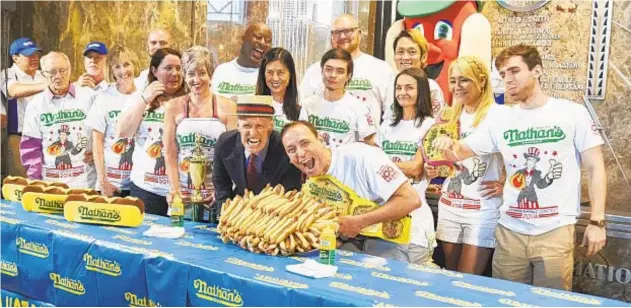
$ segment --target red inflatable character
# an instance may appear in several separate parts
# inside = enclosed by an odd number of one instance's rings
[[[427,40],[429,48],[426,71],[429,77],[436,80],[443,91],[446,102],[451,106],[451,97],[448,86],[448,68],[452,61],[461,56],[468,55],[477,55],[491,67],[491,27],[487,18],[479,13],[483,2],[477,1],[397,1],[397,12],[404,18],[395,22],[388,30],[385,49],[386,53],[386,58],[389,63],[394,63],[393,40],[402,30],[417,29],[422,32]]]

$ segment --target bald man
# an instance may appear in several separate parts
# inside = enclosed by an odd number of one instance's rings
[[[21,160],[26,170],[27,176],[32,179],[40,179],[65,183],[71,187],[94,187],[96,179],[96,172],[92,160],[92,155],[88,146],[91,133],[89,127],[85,125],[85,118],[90,108],[92,91],[83,91],[75,92],[74,87],[70,82],[71,70],[70,62],[65,54],[58,52],[52,52],[41,58],[41,65],[47,86],[46,90],[36,95],[28,105],[25,112],[23,132],[20,146]]]
[[[172,41],[171,34],[167,31],[163,29],[154,29],[147,35],[147,43],[146,50],[150,59],[157,50],[162,48],[171,47]],[[149,68],[141,71],[139,75],[134,82],[137,89],[144,89],[147,85],[147,79],[149,71]]]
[[[272,33],[269,27],[262,23],[255,23],[248,26],[244,34],[241,38],[242,42],[238,58],[218,66],[215,71],[212,78],[212,93],[236,100],[239,95],[253,95],[255,92],[259,68],[264,54],[271,48],[272,38]]]
[[[370,113],[372,122],[375,126],[379,125],[382,109],[386,102],[386,91],[388,84],[392,81],[394,77],[392,68],[384,61],[362,52],[359,47],[361,42],[361,31],[358,20],[353,16],[348,14],[344,14],[334,19],[331,29],[331,46],[334,48],[341,48],[349,52],[353,59],[354,69],[352,78],[345,89],[352,95],[368,106]],[[324,86],[320,66],[320,62],[315,62],[307,69],[300,85],[299,91],[302,101],[311,96],[324,94]]]

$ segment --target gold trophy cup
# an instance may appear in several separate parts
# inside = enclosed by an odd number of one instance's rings
[[[208,164],[208,160],[204,153],[201,143],[201,136],[197,135],[196,138],[196,144],[189,162],[189,175],[193,188],[191,194],[191,202],[193,209],[192,217],[193,221],[202,221],[204,206],[202,203],[204,199],[201,190],[206,179]]]

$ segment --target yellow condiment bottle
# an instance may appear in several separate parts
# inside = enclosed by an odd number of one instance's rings
[[[175,194],[175,195],[171,204],[171,226],[174,227],[183,227],[184,223],[184,205],[181,198],[179,194]]]
[[[328,224],[323,230],[320,235],[319,261],[320,263],[330,265],[335,265],[336,245],[336,239],[335,228],[333,224]]]

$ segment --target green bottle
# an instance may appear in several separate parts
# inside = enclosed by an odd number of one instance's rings
[[[328,224],[330,225],[325,226],[320,236],[319,257],[319,262],[323,264],[331,265],[335,265],[336,243],[336,239],[335,228],[332,224]]]
[[[184,205],[181,198],[179,194],[176,194],[173,198],[173,200],[171,204],[171,226],[174,227],[183,227],[184,223]]]

